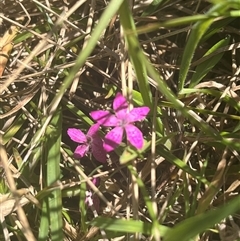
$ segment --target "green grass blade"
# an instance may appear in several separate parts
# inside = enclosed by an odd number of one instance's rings
[[[179,100],[175,95],[168,87],[166,83],[159,75],[150,63],[145,59],[145,64],[149,73],[149,74],[155,81],[156,82],[156,86],[158,89],[166,98],[172,104],[173,108],[177,109],[181,115],[182,115],[190,120],[193,124],[197,125],[200,129],[205,131],[211,135],[221,140],[222,140],[222,138],[219,134],[218,132],[217,132],[206,123],[200,119],[198,115],[197,116],[195,112],[189,110],[185,107],[184,103]]]
[[[148,16],[155,12],[161,5],[165,4],[170,0],[153,0],[145,10],[143,11],[142,16]]]
[[[85,123],[89,126],[91,126],[93,123],[94,122],[79,109],[72,104],[69,104],[65,98],[63,98],[63,103],[64,103],[66,108],[77,117],[78,117]]]
[[[152,32],[157,30],[162,27],[169,28],[184,25],[195,23],[195,22],[209,19],[209,17],[203,14],[201,14],[197,15],[184,17],[180,17],[176,19],[175,18],[164,22],[157,23],[153,23],[139,27],[137,29],[137,33],[140,34],[144,34]]]
[[[190,88],[194,88],[206,75],[221,59],[224,54],[224,52],[222,52],[218,54],[213,56],[212,58],[208,59],[200,64],[199,64],[195,70],[195,72],[192,77],[191,82],[189,86]],[[225,37],[227,38],[221,40],[217,43],[210,49],[209,49],[203,57],[205,57],[213,53],[219,49],[220,48],[228,45],[230,40],[230,36]]]
[[[157,149],[157,153],[161,155],[163,157],[168,161],[179,168],[180,169],[189,174],[198,180],[202,183],[205,184],[209,184],[209,182],[199,173],[193,170],[183,161],[178,158],[174,155],[168,150],[162,146],[161,146]]]
[[[79,206],[81,214],[81,228],[83,232],[86,232],[87,231],[87,227],[86,223],[87,219],[87,205],[85,204],[85,200],[86,196],[87,186],[85,182],[84,182],[80,184],[80,189],[79,187],[80,191],[79,189],[80,193],[79,194],[80,199]]]
[[[124,30],[126,42],[127,42],[128,52],[136,74],[139,87],[142,97],[144,104],[150,107],[152,112],[152,96],[148,79],[146,66],[144,61],[145,57],[138,40],[135,26],[133,18],[131,13],[129,7],[128,1],[124,1],[119,10],[121,24],[122,24]],[[163,135],[163,126],[161,121],[160,118],[157,118],[157,128],[156,126],[157,131]],[[162,113],[157,113],[160,114]]]
[[[65,78],[61,87],[58,93],[51,103],[51,106],[57,105],[64,94],[66,89],[70,86],[75,76],[79,70],[84,64],[89,55],[91,54],[98,41],[101,36],[101,35],[104,30],[108,25],[111,19],[116,13],[119,9],[123,1],[124,0],[112,0],[109,4],[108,6],[102,14],[98,24],[91,35],[91,39],[90,37],[88,43],[85,47],[80,53],[77,58],[74,65],[69,73],[69,75]]]
[[[131,14],[128,1],[125,0],[121,6],[119,10],[121,24],[122,24],[125,34],[129,55],[130,57],[135,70],[139,86],[139,88],[143,98],[144,104],[150,107],[151,107],[152,103],[152,96],[151,94],[147,76],[147,71],[143,61],[142,62],[143,57],[143,53],[137,38],[136,30],[135,26],[134,21]],[[131,32],[131,35],[126,33]]]
[[[49,114],[45,122],[43,127],[39,133],[36,137],[37,140],[39,140],[43,134],[47,126],[52,118],[53,113],[55,112],[66,90],[71,84],[74,78],[78,72],[79,70],[84,64],[86,60],[92,52],[98,41],[101,37],[102,32],[106,29],[111,19],[116,13],[121,5],[123,1],[124,0],[112,0],[109,4],[108,6],[102,14],[96,27],[93,31],[91,37],[88,42],[84,49],[82,50],[76,59],[75,64],[70,71],[68,76],[64,79],[63,83],[60,88],[59,91],[54,98],[51,103],[48,110]]]
[[[44,201],[43,199],[42,207],[41,216],[40,224],[39,228],[38,241],[46,241],[48,238],[49,225],[48,210],[47,205],[48,205],[47,201],[47,197]]]
[[[150,235],[152,234],[152,225],[153,224],[136,220],[135,220],[115,219],[103,217],[97,217],[90,223],[91,225],[99,227],[101,229],[110,231],[121,232],[125,233],[123,234],[130,233],[140,233]],[[167,227],[162,225],[159,225],[159,230],[162,236],[164,236],[167,231],[171,229]]]
[[[200,42],[202,43],[206,42],[209,38],[218,32],[222,30],[221,29],[228,25],[233,21],[234,21],[234,18],[230,17],[222,19],[218,20],[220,21],[215,21],[210,27],[207,31],[202,38]]]
[[[4,134],[3,137],[3,143],[4,145],[8,143],[12,138],[12,137],[16,137],[17,132],[18,132],[26,120],[26,116],[23,114],[16,118],[16,119],[13,123],[7,130]]]
[[[192,58],[193,58],[194,52],[199,42],[204,34],[208,29],[212,23],[213,23],[214,19],[212,16],[213,13],[217,15],[221,11],[226,8],[226,4],[219,4],[210,9],[209,12],[205,15],[210,17],[206,20],[202,20],[194,24],[193,28],[191,32],[185,48],[181,62],[179,77],[178,86],[178,90],[180,91],[183,89],[189,69]]]
[[[181,241],[187,241],[202,232],[214,226],[214,225],[230,215],[234,214],[237,210],[240,210],[240,197],[236,197],[235,199],[229,202],[229,203],[215,209],[216,210],[211,210],[207,212],[187,219],[178,224],[172,229],[168,231],[167,232],[164,238],[164,241],[178,241],[180,236],[181,237]]]
[[[62,122],[62,118],[61,107],[55,114],[50,124],[47,129],[46,135],[47,135],[46,141],[47,153],[47,157],[46,161],[47,167],[47,186],[56,185],[60,178],[60,166],[61,154],[60,150],[61,144]],[[48,197],[48,211],[50,227],[50,233],[52,241],[56,241],[63,240],[63,232],[62,227],[63,229],[62,216],[62,203],[61,190],[57,188],[51,192],[51,193]]]
[[[158,222],[157,221],[156,213],[154,211],[151,200],[150,199],[148,193],[144,184],[141,178],[139,178],[138,174],[135,169],[134,169],[132,165],[128,165],[128,169],[130,170],[131,174],[135,176],[137,184],[138,184],[139,188],[140,189],[142,194],[144,198],[144,200],[148,209],[148,211],[152,221],[154,222]]]

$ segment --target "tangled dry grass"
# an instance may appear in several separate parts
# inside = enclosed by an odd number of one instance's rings
[[[132,7],[134,21],[139,32],[138,38],[144,53],[172,91],[185,106],[207,124],[212,132],[211,134],[201,129],[201,124],[195,123],[181,115],[157,88],[157,84],[152,78],[148,78],[152,95],[157,98],[158,106],[161,110],[161,115],[169,154],[157,148],[155,155],[156,175],[154,195],[159,212],[160,223],[172,227],[186,218],[224,204],[239,194],[240,187],[239,142],[240,80],[239,76],[240,68],[239,50],[240,46],[239,18],[219,18],[198,45],[191,63],[184,91],[179,94],[178,85],[179,71],[182,66],[181,59],[193,24],[169,27],[160,27],[153,31],[148,30],[156,23],[207,12],[210,7],[209,1],[176,0],[167,2],[148,15],[150,1],[135,1]],[[41,199],[39,193],[48,188],[44,182],[44,163],[41,163],[41,154],[36,151],[43,137],[39,138],[35,146],[30,146],[42,128],[52,106],[52,101],[63,84],[64,78],[69,75],[79,53],[86,48],[93,29],[98,25],[99,19],[109,2],[102,0],[81,1],[63,0],[46,1],[40,0],[23,1],[9,0],[1,4],[1,34],[14,35],[14,44],[7,63],[0,80],[0,110],[2,143],[7,154],[4,159],[9,163],[9,174],[12,178],[8,179],[5,163],[0,163],[4,168],[1,172],[1,194],[8,194],[10,190],[15,190],[23,208],[16,213],[12,197],[2,198],[1,203],[2,212],[1,221],[7,223],[2,230],[12,229],[13,240],[24,238],[17,230],[30,229],[29,233],[23,233],[28,240],[33,240],[38,235],[39,213],[35,207],[41,208]],[[114,16],[99,39],[95,48],[75,76],[70,87],[65,92],[60,102],[63,107],[61,177],[59,185],[63,188],[62,203],[65,215],[63,229],[66,240],[95,240],[94,236],[99,234],[99,229],[93,228],[84,231],[80,225],[79,194],[68,194],[73,189],[78,189],[81,180],[78,170],[69,159],[70,154],[65,148],[73,150],[75,146],[71,143],[66,134],[67,128],[74,126],[85,128],[84,120],[91,110],[110,105],[113,93],[122,88],[122,75],[128,80],[130,72],[133,79],[133,89],[139,91],[136,73],[128,71],[129,57],[125,48],[118,15]],[[101,177],[101,185],[99,189],[106,199],[102,201],[99,215],[128,218],[133,215],[130,203],[132,181],[129,175],[127,167],[119,164],[117,154],[110,154],[108,163],[101,166],[87,157],[80,161],[81,172],[88,176],[95,170],[94,174]],[[204,233],[199,240],[237,240],[240,230],[239,212],[215,227],[216,233],[209,231]],[[136,169],[150,194],[152,190],[151,183],[151,150],[137,158]],[[188,88],[198,65],[219,58],[213,67],[209,62],[205,67],[210,69],[198,84]],[[139,220],[149,221],[149,214],[142,196],[137,199]],[[216,43],[224,39],[226,44],[206,56],[203,55]],[[141,123],[145,136],[151,136],[151,127],[146,123]],[[224,143],[215,139],[212,133],[220,133],[229,143]],[[200,173],[209,183],[203,185],[193,173]],[[105,200],[114,207],[115,213],[110,212]],[[87,219],[92,220],[93,213],[88,210]],[[151,240],[146,236],[142,235],[138,240]],[[121,233],[122,238],[117,240],[127,240],[127,235]],[[16,34],[11,30],[13,26],[18,28]],[[182,160],[188,167],[182,166]],[[7,234],[1,233],[2,237]]]

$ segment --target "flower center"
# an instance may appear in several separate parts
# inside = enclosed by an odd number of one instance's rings
[[[93,139],[92,137],[87,135],[86,138],[87,138],[87,142],[85,142],[89,145],[93,144],[92,143]]]
[[[120,119],[118,123],[118,126],[121,127],[126,127],[124,126],[128,125],[128,123],[129,123],[127,118],[123,118],[125,119]]]

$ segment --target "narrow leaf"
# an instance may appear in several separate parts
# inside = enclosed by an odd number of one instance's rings
[[[213,56],[212,58],[208,59],[200,64],[196,67],[195,72],[192,77],[191,82],[189,86],[190,88],[194,88],[206,75],[221,59],[224,53],[225,52],[222,52],[218,54]],[[205,57],[215,52],[220,48],[225,46],[229,44],[230,39],[229,35],[228,37],[218,42],[210,49],[209,49],[203,57]]]
[[[229,202],[229,203],[215,209],[216,210],[211,210],[207,212],[187,219],[178,224],[172,229],[168,231],[167,232],[165,236],[164,241],[178,241],[180,236],[181,237],[181,241],[187,241],[202,232],[214,226],[214,225],[230,215],[234,214],[236,211],[240,210],[240,197],[236,197],[235,199]]]

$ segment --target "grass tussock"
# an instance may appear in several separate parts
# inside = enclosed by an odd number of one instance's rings
[[[207,1],[203,0],[157,1],[92,0],[86,1],[58,0],[0,1],[0,76],[0,166],[0,216],[2,229],[0,233],[1,240],[70,240],[163,240],[234,241],[240,239],[240,201],[239,197],[240,183],[240,96],[240,61],[239,57],[240,39],[239,27],[240,21],[240,0]],[[133,106],[149,106],[150,112],[145,120],[136,124],[144,135],[145,143],[141,151],[123,143],[114,151],[108,154],[106,163],[99,163],[90,153],[80,159],[75,159],[73,153],[78,144],[72,142],[67,133],[68,128],[76,128],[86,133],[93,122],[89,115],[92,110],[112,109],[112,102],[117,92],[122,92]],[[100,208],[90,207],[85,203],[86,194],[90,191]],[[100,177],[100,184],[95,186],[92,182],[96,177]],[[109,132],[109,128],[101,128],[102,137]]]

